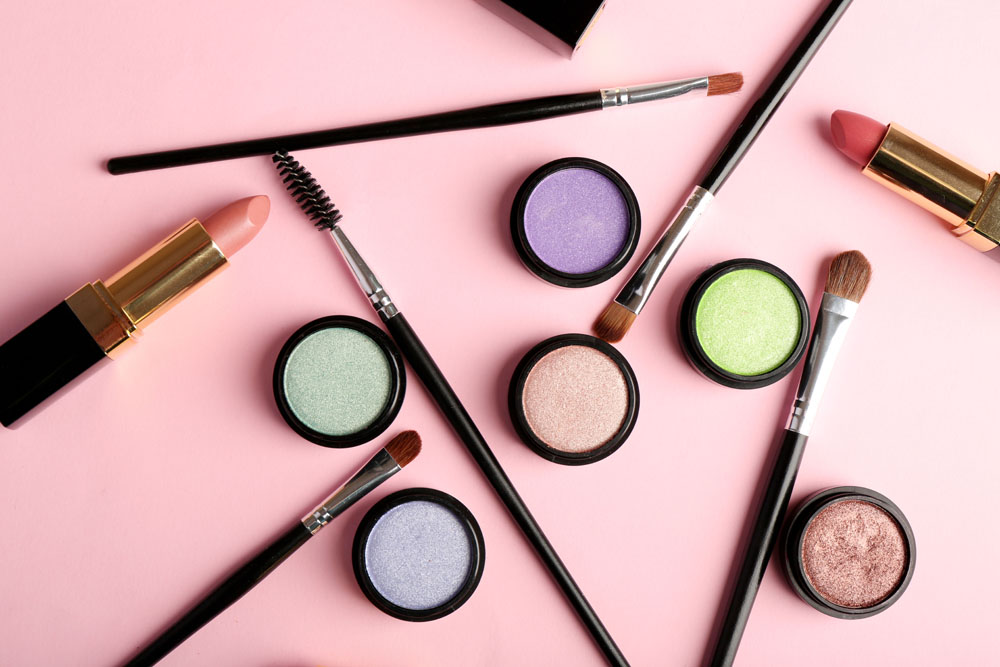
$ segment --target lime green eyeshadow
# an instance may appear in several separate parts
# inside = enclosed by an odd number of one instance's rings
[[[323,328],[310,334],[300,341],[288,357],[282,380],[288,406],[297,419],[313,430],[329,436],[343,436],[357,433],[372,425],[382,413],[390,399],[393,386],[393,375],[389,360],[379,345],[364,333],[348,327]]]
[[[787,284],[775,275],[758,269],[738,269],[724,274],[713,282],[704,292],[697,306],[695,320],[695,328],[698,341],[706,356],[716,365],[729,373],[745,376],[763,375],[780,367],[796,350],[802,326],[802,318],[796,296]]]

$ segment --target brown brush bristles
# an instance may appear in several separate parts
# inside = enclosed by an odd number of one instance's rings
[[[742,73],[737,72],[711,76],[708,77],[708,88],[707,95],[710,96],[733,93],[739,91],[743,85],[743,78]]]
[[[637,315],[618,303],[613,301],[602,313],[594,324],[593,329],[596,335],[603,340],[610,343],[616,343],[622,340],[629,330],[635,320]]]
[[[421,439],[417,432],[412,430],[402,432],[394,438],[386,445],[385,449],[400,467],[405,467],[417,457],[421,450]]]
[[[838,254],[832,261],[828,274],[825,288],[825,292],[859,303],[868,286],[871,276],[872,267],[867,259],[860,251],[854,250]]]

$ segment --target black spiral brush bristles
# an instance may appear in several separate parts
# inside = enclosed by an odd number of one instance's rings
[[[308,170],[286,152],[278,151],[271,157],[274,163],[287,189],[305,213],[314,223],[316,227],[322,231],[332,230],[343,217],[325,192]]]

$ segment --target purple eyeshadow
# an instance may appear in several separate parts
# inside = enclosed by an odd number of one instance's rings
[[[630,215],[625,196],[616,184],[604,174],[585,168],[568,168],[554,172],[541,180],[528,197],[524,212],[524,229],[528,244],[537,257],[554,270],[570,274],[584,274],[598,271],[612,262],[622,251],[628,240],[630,229]]]

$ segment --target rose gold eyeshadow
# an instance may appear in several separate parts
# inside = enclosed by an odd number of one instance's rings
[[[516,368],[511,384],[508,404],[514,427],[521,439],[537,453],[548,460],[567,465],[577,465],[594,462],[610,455],[625,441],[633,428],[638,410],[638,385],[632,369],[620,352],[603,341],[585,334],[566,334],[548,339],[532,348]]]
[[[816,515],[807,527],[802,544],[802,560],[808,581],[819,595],[835,605],[856,609],[870,607],[889,597],[902,581],[907,563],[907,549],[902,529],[888,513],[874,504],[858,500],[847,500],[831,504]]]
[[[580,346],[562,347],[549,353],[539,361],[529,373],[524,388],[523,397],[524,413],[533,432],[549,446],[564,452],[588,452],[603,446],[618,432],[625,418],[628,407],[628,396],[625,379],[618,367],[606,354],[592,348]]]

